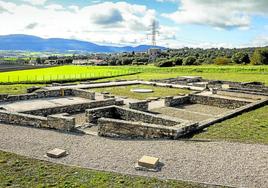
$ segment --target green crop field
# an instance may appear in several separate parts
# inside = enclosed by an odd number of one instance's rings
[[[56,67],[28,70],[6,72],[0,73],[0,83],[6,84],[9,83],[13,84],[16,83],[45,83],[55,81],[76,81],[90,79],[96,79],[127,75],[140,72],[141,73],[128,78],[135,79],[156,79],[180,76],[181,75],[198,75],[203,76],[210,79],[221,79],[239,81],[259,81],[264,82],[268,85],[268,66],[217,66],[213,65],[201,66],[183,66],[167,68],[162,68],[151,66],[108,66],[104,67],[88,66],[79,66],[68,65]]]
[[[81,66],[65,65],[67,66],[62,66],[46,68],[29,70],[13,71],[0,73],[0,83],[4,84],[9,83],[13,84],[16,83],[44,83],[56,81],[73,81],[89,79],[94,79],[124,75],[133,74],[135,70],[124,67],[107,67],[85,66]]]

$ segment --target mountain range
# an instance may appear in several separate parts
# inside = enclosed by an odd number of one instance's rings
[[[147,45],[140,45],[135,47],[129,46],[120,47],[112,46],[99,45],[94,43],[83,41],[70,39],[56,38],[52,38],[46,39],[35,36],[29,35],[17,34],[12,35],[0,35],[0,50],[16,50],[27,51],[44,52],[44,51],[48,52],[52,51],[53,52],[61,52],[74,51],[93,52],[110,53],[121,52],[139,52],[146,51],[151,48],[156,48],[165,49],[164,47]]]

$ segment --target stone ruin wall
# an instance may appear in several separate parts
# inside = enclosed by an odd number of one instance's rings
[[[106,118],[99,118],[98,121],[99,128],[98,129],[98,135],[101,136],[110,137],[131,138],[169,138],[176,139],[178,134],[176,128],[164,126],[154,125],[145,123],[137,122],[133,122],[122,120]]]
[[[46,117],[36,116],[28,114],[19,113],[15,112],[10,112],[2,110],[0,110],[0,121],[3,123],[18,125],[35,127],[38,128],[47,128],[65,131],[70,131],[74,129],[75,125],[75,119],[71,117],[67,117],[59,115],[54,115]]]
[[[117,105],[116,104],[121,101],[117,101],[116,99],[106,99],[98,101],[93,101],[86,103],[69,105],[67,106],[62,106],[54,107],[50,108],[40,109],[29,111],[24,112],[22,113],[28,114],[42,116],[47,116],[53,114],[57,114],[66,113],[73,114],[81,112],[83,112],[87,109],[95,108],[103,106]]]
[[[250,102],[239,100],[233,100],[229,99],[221,98],[210,96],[206,96],[190,94],[188,96],[176,97],[166,97],[165,100],[165,106],[169,106],[172,107],[185,104],[200,104],[214,106],[218,107],[223,108],[235,109],[241,107],[250,103]]]
[[[37,91],[34,93],[25,94],[15,95],[10,95],[4,94],[0,95],[0,103],[3,102],[12,102],[25,100],[29,100],[45,98],[56,97],[71,96],[75,96],[92,100],[95,100],[95,93],[93,92],[88,91],[80,89],[61,89],[57,90],[45,90]]]
[[[214,106],[222,108],[235,109],[246,105],[250,103],[250,102],[239,100],[234,100],[222,98],[215,97],[211,96],[193,95],[189,95],[190,99],[190,102],[193,103],[201,104],[206,105]]]
[[[149,102],[145,100],[141,100],[143,101],[131,102],[129,104],[129,108],[131,109],[143,111],[145,112],[148,111]]]
[[[174,126],[181,123],[183,121],[176,118],[169,117],[165,116],[160,117],[156,115],[136,110],[130,109],[125,108],[117,106],[109,106],[107,107],[103,107],[92,109],[87,109],[86,112],[86,116],[88,120],[89,123],[96,123],[98,119],[102,117],[107,118],[111,118],[124,120],[128,121],[139,122],[169,126]]]

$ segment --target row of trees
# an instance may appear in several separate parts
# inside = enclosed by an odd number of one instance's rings
[[[42,64],[46,62],[46,61],[50,61],[55,64],[68,64],[72,63],[72,60],[79,59],[100,59],[106,61],[110,65],[116,66],[125,65],[145,65],[153,62],[157,66],[162,67],[166,67],[186,65],[216,64],[218,65],[239,64],[247,64],[251,63],[253,65],[268,65],[268,47],[265,48],[252,48],[236,49],[214,48],[210,49],[192,48],[172,49],[164,50],[160,53],[156,59],[152,60],[147,53],[134,53],[104,54],[98,54],[76,55],[71,56],[67,57],[62,57],[52,56],[45,58],[37,58],[36,60],[38,64]]]
[[[258,48],[251,54],[250,52],[250,54],[244,51],[239,51],[235,53],[230,57],[231,56],[218,56],[212,59],[211,57],[207,58],[192,55],[184,57],[178,56],[178,55],[174,57],[168,59],[162,58],[158,58],[156,62],[155,63],[156,66],[163,67],[168,67],[180,65],[191,65],[212,64],[222,65],[235,64],[242,64],[263,65],[268,65],[268,48]]]

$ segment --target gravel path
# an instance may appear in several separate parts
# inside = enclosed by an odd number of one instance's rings
[[[116,140],[86,135],[66,134],[54,131],[24,127],[0,124],[0,150],[12,152],[19,154],[36,158],[64,164],[81,166],[89,168],[109,171],[113,171],[138,175],[155,176],[155,177],[203,182],[214,184],[221,184],[238,187],[268,187],[268,145],[256,145],[235,143],[219,142],[201,142],[187,141],[153,140],[149,141],[141,140]],[[149,172],[134,171],[134,163],[144,154],[158,157],[165,165],[159,173]],[[65,149],[70,153],[67,157],[60,159],[51,159],[43,156],[47,151],[56,147]]]

